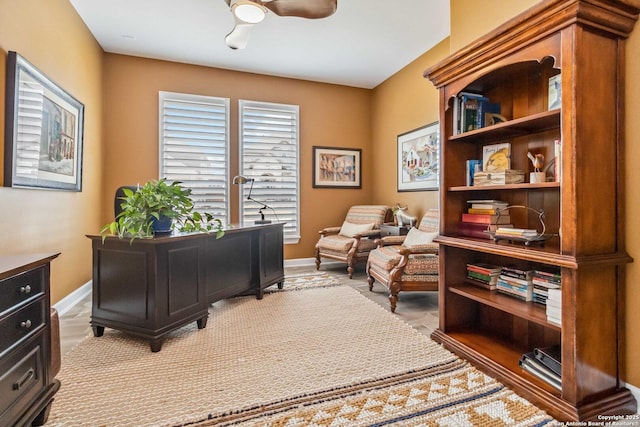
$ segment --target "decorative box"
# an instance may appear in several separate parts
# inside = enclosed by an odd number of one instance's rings
[[[508,184],[524,183],[524,171],[516,170],[507,169],[507,170],[488,172],[476,172],[474,176],[473,186],[478,186],[501,185]]]

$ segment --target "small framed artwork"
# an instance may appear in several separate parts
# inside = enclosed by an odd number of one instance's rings
[[[81,191],[82,181],[83,126],[84,114],[84,105],[47,77],[25,59],[15,52],[9,51],[7,57],[6,114],[5,123],[5,146],[4,185],[8,187],[27,187],[77,191]]]
[[[439,190],[439,123],[436,122],[417,129],[398,135],[397,140],[397,156],[398,162],[397,169],[398,175],[397,179],[398,187],[398,191],[408,191]]]
[[[361,188],[361,149],[337,148],[329,147],[313,146],[313,188]]]

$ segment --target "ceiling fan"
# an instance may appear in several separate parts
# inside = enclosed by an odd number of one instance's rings
[[[268,10],[279,16],[287,16],[300,17],[310,19],[315,19],[327,17],[333,14],[337,8],[337,0],[225,0],[229,6],[235,21],[235,25],[232,31],[225,37],[225,41],[228,46],[233,49],[242,49],[246,47],[249,37],[251,29],[254,25],[261,22],[265,18]]]

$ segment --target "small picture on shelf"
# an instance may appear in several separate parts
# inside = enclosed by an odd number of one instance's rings
[[[561,74],[559,74],[549,78],[548,99],[548,110],[553,110],[561,107]]]
[[[511,163],[510,159],[511,153],[511,143],[502,143],[489,145],[483,147],[483,172],[493,172],[502,171],[510,169]]]

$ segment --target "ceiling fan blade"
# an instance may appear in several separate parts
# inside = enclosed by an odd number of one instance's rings
[[[235,49],[244,49],[246,46],[250,36],[251,30],[254,24],[236,22],[236,23],[232,31],[225,37],[225,41],[228,47]]]
[[[293,16],[311,19],[315,19],[327,17],[333,14],[337,9],[337,0],[274,0],[262,2],[261,0],[251,0],[255,2],[261,3],[267,8],[279,16]]]

